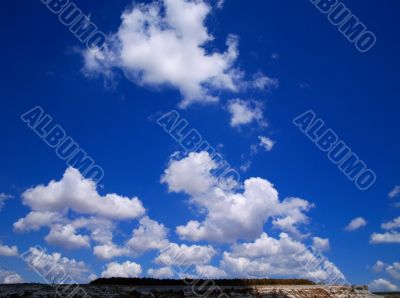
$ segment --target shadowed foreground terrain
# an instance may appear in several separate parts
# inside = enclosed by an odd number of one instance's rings
[[[293,298],[332,298],[336,297],[345,298],[355,298],[384,297],[397,298],[400,296],[389,295],[377,296],[369,292],[366,287],[352,287],[336,286],[330,287],[317,285],[307,280],[290,280],[268,279],[246,280],[167,280],[145,279],[128,279],[114,278],[112,279],[99,279],[87,285],[53,285],[31,284],[9,285],[0,285],[0,297],[55,297],[56,294],[59,297],[100,297],[145,298],[158,297],[162,298],[201,297],[219,298],[238,297]]]

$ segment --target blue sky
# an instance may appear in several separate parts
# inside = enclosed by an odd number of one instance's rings
[[[1,82],[2,107],[0,161],[1,224],[0,249],[2,272],[13,272],[26,281],[44,281],[17,256],[38,244],[51,256],[61,253],[68,273],[80,282],[86,280],[77,272],[80,266],[86,276],[148,276],[171,277],[176,267],[165,255],[164,248],[169,247],[192,256],[193,273],[207,276],[308,277],[309,272],[294,261],[281,265],[299,249],[311,246],[326,256],[350,283],[371,285],[377,289],[399,289],[399,198],[394,190],[399,185],[398,96],[399,41],[396,35],[399,5],[395,0],[342,2],[377,36],[376,44],[363,54],[309,1],[195,2],[169,0],[160,2],[142,1],[78,1],[74,2],[107,37],[105,48],[90,51],[41,1],[6,2],[0,28],[3,40]],[[314,111],[376,175],[376,183],[363,192],[293,123],[293,119],[309,110]],[[21,119],[21,115],[39,105],[104,171],[104,177],[97,186],[72,169]],[[173,110],[213,146],[241,177],[235,189],[221,189],[211,170],[215,166],[208,152],[185,153],[180,145],[156,123],[158,118]],[[38,212],[36,218],[19,227],[14,224],[32,212]],[[105,232],[105,239],[97,240],[93,226]],[[59,193],[48,184],[51,180],[58,181]],[[351,221],[360,217],[350,230],[346,228]],[[255,252],[250,256],[244,247]],[[114,254],[105,256],[105,250]]]

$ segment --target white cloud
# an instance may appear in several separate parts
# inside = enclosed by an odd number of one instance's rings
[[[291,238],[287,233],[280,233],[279,239],[273,238],[264,233],[253,242],[233,245],[231,252],[224,252],[221,266],[230,276],[243,277],[262,277],[281,276],[317,279],[321,282],[328,279],[333,276],[336,278],[343,278],[344,276],[336,266],[321,255],[314,252],[306,248],[304,244]]]
[[[125,247],[119,247],[116,245],[112,243],[107,243],[109,244],[106,244],[95,246],[93,252],[95,256],[101,259],[111,259],[116,257],[125,256],[130,254],[129,250]]]
[[[21,276],[15,273],[7,270],[0,269],[0,284],[15,284],[24,283],[24,281],[21,277]]]
[[[325,238],[326,239],[318,237],[314,237],[312,238],[313,242],[312,246],[317,250],[320,251],[326,251],[330,249],[330,244],[329,239]]]
[[[142,269],[140,265],[134,262],[127,261],[125,262],[120,264],[120,263],[113,262],[106,265],[106,270],[102,272],[101,276],[105,278],[117,277],[121,277],[130,278],[137,277],[142,273]]]
[[[91,239],[97,243],[103,244],[107,244],[112,242],[113,236],[112,230],[114,229],[114,223],[108,219],[104,219],[95,217],[90,217],[88,218],[82,217],[72,221],[71,224],[75,229],[84,229],[90,231],[90,235]]]
[[[128,79],[140,85],[153,86],[171,86],[179,90],[183,97],[181,106],[185,107],[195,102],[214,102],[218,100],[213,91],[225,90],[237,91],[243,75],[241,71],[233,66],[238,56],[237,37],[231,36],[227,39],[227,50],[221,54],[215,49],[205,50],[204,46],[209,44],[214,38],[208,31],[204,24],[206,17],[210,14],[211,7],[203,1],[165,0],[161,1],[155,1],[149,4],[138,4],[127,10],[122,14],[122,22],[117,33],[111,35],[105,49],[101,51],[84,51],[85,65],[85,71],[90,74],[102,73],[107,76],[113,76],[113,68],[121,69]]]
[[[13,198],[13,196],[3,193],[0,193],[0,212],[4,206],[6,200]]]
[[[268,90],[274,88],[278,88],[279,86],[279,80],[277,79],[271,78],[262,74],[263,73],[258,73],[253,76],[253,80],[251,86],[256,89],[262,90],[266,89]]]
[[[169,192],[185,192],[190,195],[196,195],[207,192],[211,186],[215,184],[215,181],[210,173],[214,169],[218,166],[214,162],[207,152],[201,152],[199,153],[191,152],[187,157],[180,160],[174,159],[170,160],[169,165],[161,179],[161,182],[168,184]]]
[[[370,239],[370,243],[375,244],[394,243],[400,243],[400,233],[396,232],[392,231],[394,232],[387,232],[382,234],[380,233],[374,233],[372,234]]]
[[[69,225],[56,225],[51,229],[49,234],[45,237],[45,241],[49,244],[56,246],[59,246],[66,249],[71,249],[90,248],[90,238],[85,235],[80,235],[76,234],[76,229],[72,225],[68,224]]]
[[[312,206],[309,202],[296,198],[288,198],[282,201],[278,200],[278,193],[271,183],[261,178],[250,178],[244,182],[244,192],[227,191],[219,188],[210,172],[212,160],[207,152],[200,153],[193,153],[181,160],[172,160],[162,181],[168,183],[170,191],[183,192],[191,195],[190,203],[198,208],[206,217],[203,222],[192,220],[183,226],[179,226],[175,229],[182,239],[194,241],[207,240],[217,242],[233,242],[239,239],[252,240],[256,238],[262,233],[264,224],[271,218],[275,227],[281,230],[301,236],[296,225],[307,223],[309,218],[303,213],[309,210]]]
[[[96,189],[96,185],[94,181],[84,178],[78,170],[70,167],[65,172],[63,178],[59,181],[51,181],[47,186],[41,185],[35,187],[27,190],[22,194],[24,204],[30,206],[34,211],[47,212],[60,212],[69,209],[82,214],[92,214],[106,218],[120,220],[134,219],[142,216],[145,212],[141,202],[138,198],[129,198],[120,196],[116,194],[108,194],[104,196],[99,195]]]
[[[400,194],[400,185],[396,185],[393,189],[393,190],[389,192],[388,196],[392,199],[393,199],[399,196]]]
[[[5,245],[0,244],[0,256],[10,257],[17,256],[18,256],[18,250],[17,246],[12,246],[12,247]]]
[[[372,291],[380,292],[393,291],[397,291],[399,288],[395,285],[388,281],[384,279],[380,278],[373,281],[369,284],[369,289]]]
[[[197,274],[196,277],[196,278],[203,279],[201,278],[208,279],[216,279],[223,278],[227,276],[226,272],[219,268],[215,267],[211,265],[196,265],[195,269]]]
[[[102,245],[94,246],[94,254],[101,259],[111,259],[115,257],[126,256],[137,257],[150,250],[160,250],[168,246],[169,242],[167,236],[168,231],[163,224],[160,224],[146,216],[141,219],[139,223],[139,227],[132,232],[132,237],[121,247],[112,243],[112,237],[108,241],[104,241]]]
[[[45,274],[49,274],[51,268],[51,278],[60,282],[66,275],[70,276],[75,282],[89,282],[88,277],[91,273],[89,268],[84,262],[71,259],[64,257],[59,253],[48,254],[45,250],[38,247],[31,247],[28,252],[24,253],[22,256],[25,261],[34,269]]]
[[[400,262],[395,262],[391,264],[387,264],[383,262],[378,260],[374,266],[372,267],[375,272],[384,272],[384,271],[388,274],[393,278],[399,280],[400,280]]]
[[[392,264],[387,266],[386,269],[387,273],[391,275],[394,278],[398,280],[400,280],[400,264],[399,262],[395,262]]]
[[[385,269],[386,265],[385,263],[379,260],[378,260],[374,266],[371,268],[376,272],[381,272]]]
[[[257,122],[260,126],[264,127],[268,126],[264,119],[263,112],[263,108],[264,108],[262,103],[258,101],[245,100],[239,99],[233,99],[228,102],[227,108],[231,115],[230,125],[233,127],[237,127],[255,122]]]
[[[152,220],[148,217],[145,217],[140,220],[140,226],[133,231],[133,235],[131,239],[126,244],[134,255],[139,255],[147,251],[152,250],[160,250],[166,247],[169,243],[167,239],[167,235],[168,231],[163,224],[160,224],[156,221]]]
[[[347,231],[355,231],[359,229],[367,224],[366,220],[361,217],[359,217],[354,219],[345,227],[346,232]]]
[[[160,279],[165,279],[172,278],[174,275],[174,273],[170,267],[161,267],[163,268],[153,269],[152,268],[147,271],[147,273],[150,277]]]
[[[175,243],[171,243],[168,247],[162,250],[159,255],[155,258],[154,262],[157,264],[166,266],[181,265],[203,265],[209,263],[213,257],[217,254],[216,250],[210,246],[205,246],[193,245],[189,246],[185,244],[179,245]]]
[[[382,224],[382,228],[386,230],[391,230],[400,228],[400,216],[396,218],[389,222],[384,223]]]
[[[276,142],[267,137],[263,136],[260,136],[258,137],[260,141],[259,146],[263,147],[266,151],[271,151],[273,148]]]
[[[19,232],[28,231],[37,231],[43,227],[52,225],[53,223],[57,223],[65,221],[64,217],[61,213],[57,212],[43,211],[32,211],[24,218],[19,219],[13,226],[15,230]]]

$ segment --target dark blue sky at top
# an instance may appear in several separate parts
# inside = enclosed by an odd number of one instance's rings
[[[243,161],[240,155],[249,153],[250,145],[257,143],[257,135],[267,135],[278,142],[273,150],[256,155],[252,160],[252,166],[241,178],[262,177],[274,183],[282,198],[293,196],[306,199],[317,205],[309,214],[313,222],[306,227],[309,232],[330,239],[331,247],[328,257],[355,283],[367,283],[376,277],[368,268],[380,259],[388,263],[398,261],[400,244],[374,245],[368,243],[371,233],[380,231],[381,222],[391,220],[400,214],[386,195],[400,180],[399,104],[400,92],[400,43],[398,30],[400,26],[400,4],[397,0],[344,1],[377,37],[377,45],[367,53],[359,53],[317,9],[306,0],[265,0],[243,1],[227,0],[222,10],[214,10],[207,20],[207,27],[214,36],[213,47],[224,51],[226,36],[231,33],[240,37],[238,66],[249,74],[260,71],[281,81],[278,89],[262,93],[250,92],[243,94],[221,93],[221,104],[195,105],[179,111],[212,145],[224,144],[220,151],[233,167],[239,168]],[[43,241],[46,231],[29,234],[14,234],[11,224],[30,211],[21,204],[20,194],[27,188],[61,178],[67,165],[19,119],[21,114],[37,105],[42,107],[106,170],[101,193],[112,192],[141,199],[150,216],[170,228],[174,239],[173,228],[195,217],[185,202],[187,195],[168,194],[166,185],[160,184],[160,177],[167,165],[170,155],[181,148],[153,121],[158,114],[176,109],[181,97],[173,88],[153,88],[137,86],[121,75],[113,89],[105,88],[102,79],[86,79],[82,74],[83,60],[77,51],[83,45],[38,1],[3,1],[0,21],[1,41],[0,95],[1,99],[0,136],[0,191],[14,195],[0,214],[0,241],[19,246],[21,251]],[[368,191],[359,191],[316,146],[292,124],[292,119],[308,109],[314,110],[352,149],[377,175],[377,183]],[[254,126],[237,130],[229,126],[229,113],[222,107],[226,101],[237,97],[264,101],[266,107],[265,116],[269,124],[265,132]],[[121,13],[132,1],[91,1],[75,1],[104,32],[115,32],[119,26]],[[65,255],[90,262],[95,270],[100,271],[104,264],[92,257],[90,251],[74,252],[64,251]],[[360,216],[366,218],[369,225],[355,233],[346,233],[344,228],[351,219]],[[117,238],[130,233],[135,223],[123,223],[116,232]],[[151,259],[151,254],[140,259],[144,267]],[[17,262],[11,265],[23,269],[23,264]],[[280,59],[270,58],[276,52]]]

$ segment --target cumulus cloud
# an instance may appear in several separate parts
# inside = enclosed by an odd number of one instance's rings
[[[382,292],[386,292],[397,291],[399,288],[395,285],[388,281],[384,279],[380,278],[373,281],[369,284],[369,288],[371,291]]]
[[[24,283],[24,281],[20,275],[14,272],[2,269],[0,269],[0,284],[15,284]]]
[[[379,260],[378,260],[374,266],[372,268],[374,271],[379,273],[383,272],[387,274],[393,278],[397,280],[400,280],[400,262],[395,262],[391,264],[387,264]]]
[[[171,243],[167,248],[163,249],[155,259],[154,262],[157,264],[165,266],[182,265],[203,265],[208,264],[211,260],[218,252],[210,245],[206,246],[194,245],[189,246],[185,244],[180,245],[175,243]]]
[[[211,265],[198,265],[195,267],[196,273],[197,273],[196,278],[203,279],[201,278],[208,279],[218,279],[226,277],[227,275],[225,271],[219,268],[215,267]]]
[[[43,227],[52,225],[52,224],[61,222],[66,221],[64,217],[61,213],[57,212],[43,211],[32,211],[24,218],[19,219],[13,226],[16,231],[20,232],[35,231],[39,230]]]
[[[153,269],[152,268],[147,271],[147,273],[150,277],[160,279],[165,279],[172,278],[174,275],[174,273],[170,267],[161,267],[163,268]]]
[[[169,242],[167,236],[168,231],[164,225],[157,222],[146,216],[140,220],[138,228],[133,230],[131,238],[121,247],[113,243],[110,237],[109,241],[106,241],[101,245],[94,247],[94,254],[101,259],[111,259],[115,257],[126,256],[137,257],[150,250],[160,250],[168,246]]]
[[[100,51],[84,51],[85,67],[85,72],[89,74],[101,74],[113,77],[113,69],[120,69],[128,79],[140,85],[151,86],[171,86],[179,90],[183,97],[181,106],[185,107],[195,102],[214,102],[218,100],[214,93],[221,90],[235,91],[239,89],[243,75],[241,71],[233,66],[238,56],[237,39],[234,35],[229,36],[226,42],[227,50],[219,53],[216,49],[206,50],[205,46],[209,46],[214,37],[210,34],[204,23],[206,18],[210,14],[211,8],[205,1],[164,0],[162,1],[155,1],[149,4],[138,4],[127,10],[122,14],[122,22],[117,32],[108,37],[108,44]]]
[[[381,272],[385,269],[386,265],[385,263],[379,260],[378,260],[374,266],[371,268],[376,272]]]
[[[60,282],[66,275],[70,277],[77,282],[89,282],[88,277],[91,273],[89,268],[84,262],[71,259],[64,257],[59,253],[55,253],[49,254],[44,250],[38,247],[31,247],[28,252],[25,252],[22,256],[25,261],[33,268],[37,271],[45,274],[49,274],[51,268],[51,277]]]
[[[71,249],[90,248],[90,240],[89,236],[76,234],[76,229],[72,225],[68,224],[69,225],[57,225],[51,228],[50,232],[45,238],[46,242],[49,244],[62,247],[67,249]]]
[[[207,217],[201,222],[195,220],[189,221],[186,225],[177,227],[176,231],[182,239],[194,241],[234,242],[239,239],[252,240],[256,238],[262,233],[264,225],[269,219],[273,220],[273,224],[276,228],[301,236],[297,226],[308,222],[308,217],[303,213],[309,210],[313,205],[308,202],[298,198],[288,198],[282,201],[279,200],[277,191],[269,181],[261,178],[251,178],[245,181],[243,187],[243,192],[227,191],[219,187],[215,182],[208,165],[212,164],[212,160],[207,152],[193,153],[180,160],[172,160],[162,180],[168,184],[170,190],[177,192],[184,192],[191,195],[190,203],[198,208]],[[187,175],[196,173],[189,179],[183,174],[186,170]],[[194,187],[194,185],[201,185],[201,187]],[[203,159],[203,163],[197,161]]]
[[[171,159],[168,167],[165,171],[161,179],[161,183],[166,183],[170,192],[184,192],[190,195],[198,195],[206,192],[215,184],[215,180],[210,173],[212,170],[216,169],[217,165],[209,155],[207,152],[195,153],[197,152],[190,152],[187,158],[179,159]]]
[[[3,193],[0,193],[0,212],[4,206],[6,200],[13,198],[13,196]]]
[[[400,233],[393,231],[392,232],[380,233],[374,233],[372,234],[370,239],[370,243],[375,244],[381,244],[396,243],[400,243]]]
[[[264,136],[260,136],[258,137],[260,141],[259,145],[265,149],[267,151],[271,151],[275,144],[275,142],[269,138]]]
[[[17,246],[12,246],[2,245],[0,242],[0,256],[10,257],[17,256],[19,255]]]
[[[134,255],[139,255],[147,251],[152,250],[160,250],[166,247],[169,243],[167,239],[167,235],[168,231],[163,224],[160,224],[156,221],[152,220],[148,217],[145,217],[140,220],[140,226],[133,231],[133,235],[131,239],[127,243],[127,245]]]
[[[106,244],[98,245],[94,247],[93,252],[95,256],[99,258],[104,260],[122,256],[126,256],[130,254],[129,250],[125,247],[120,247],[116,245],[113,243],[108,243]]]
[[[382,226],[383,229],[388,230],[399,229],[400,227],[400,216],[396,218],[389,222],[383,223]]]
[[[345,227],[346,232],[347,231],[355,231],[359,229],[367,224],[366,220],[361,217],[359,217],[354,219]]]
[[[51,181],[47,186],[41,185],[35,187],[27,190],[22,194],[24,204],[30,207],[35,211],[44,212],[60,212],[69,209],[78,213],[85,214],[92,214],[111,219],[120,220],[134,219],[143,215],[145,210],[141,202],[138,198],[129,198],[120,196],[116,194],[109,194],[102,196],[97,192],[95,182],[89,179],[85,179],[78,170],[70,167],[65,172],[63,178],[59,181]]]
[[[134,262],[127,261],[123,263],[119,263],[113,262],[106,265],[106,270],[102,272],[101,276],[105,278],[117,277],[128,278],[138,277],[142,272],[142,269],[140,265]]]
[[[227,108],[231,116],[230,125],[233,127],[237,127],[255,122],[259,124],[262,128],[268,126],[264,119],[263,112],[264,107],[262,103],[258,101],[250,100],[237,99],[233,99],[228,101]]]
[[[241,277],[258,277],[281,276],[317,279],[321,282],[330,278],[340,279],[344,277],[340,270],[332,263],[327,259],[306,248],[304,244],[292,238],[287,233],[281,233],[278,240],[269,236],[264,232],[260,237],[253,242],[233,245],[231,252],[224,252],[220,267],[232,276]]]
[[[258,73],[253,76],[253,80],[251,84],[252,87],[256,89],[263,90],[267,89],[267,90],[280,87],[279,86],[279,80],[277,79],[271,78],[261,73]]]
[[[389,197],[389,198],[393,199],[399,196],[400,194],[400,185],[396,185],[393,189],[393,190],[390,191],[388,195]]]
[[[313,242],[312,246],[318,251],[326,251],[330,249],[330,244],[329,239],[325,238],[326,239],[318,237],[314,237],[312,238]]]

